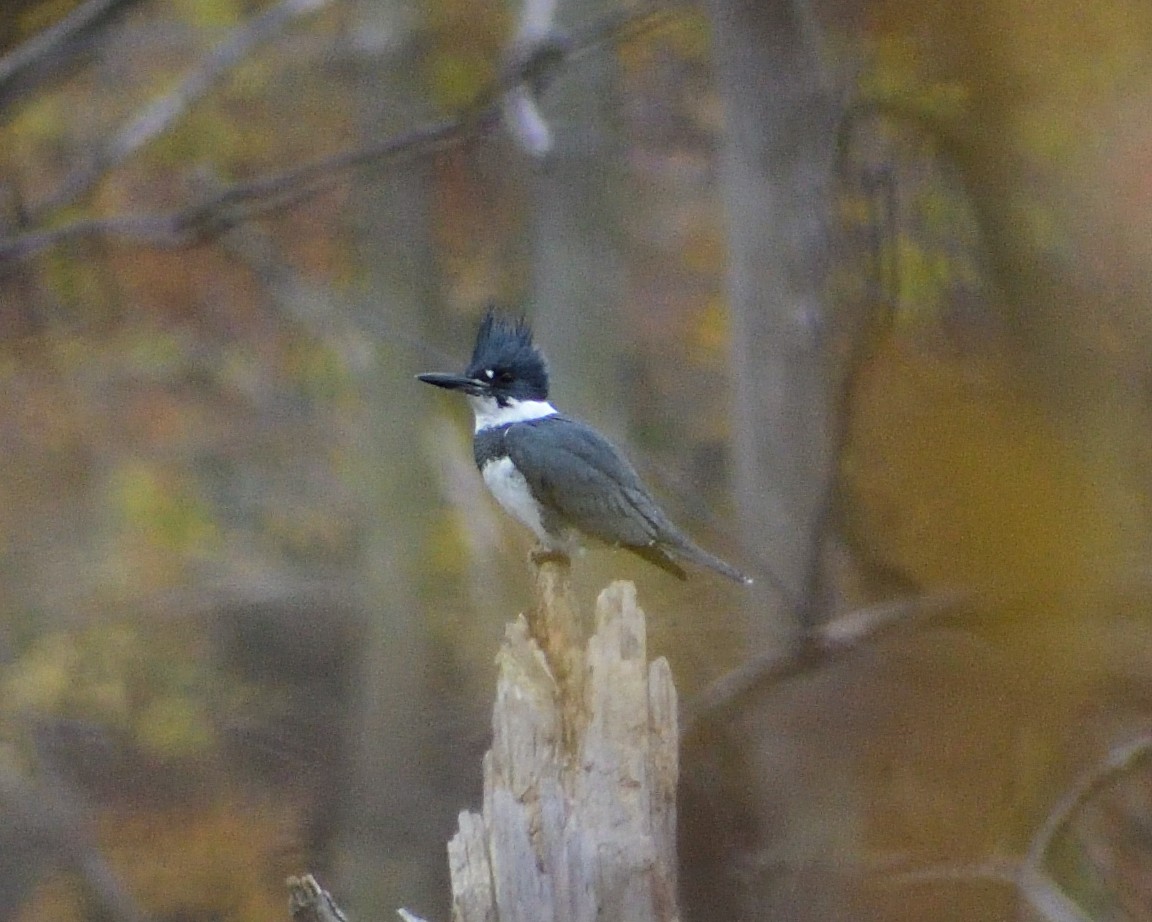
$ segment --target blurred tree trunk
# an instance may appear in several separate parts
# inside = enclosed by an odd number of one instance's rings
[[[361,585],[365,587],[369,621],[352,739],[353,780],[347,792],[344,839],[344,887],[358,916],[384,918],[401,905],[442,910],[447,884],[443,842],[452,819],[450,810],[442,830],[435,821],[436,779],[428,753],[431,731],[440,723],[428,714],[433,666],[420,588],[430,510],[437,504],[434,476],[421,449],[420,415],[395,409],[412,404],[416,396],[405,345],[379,337],[373,366],[362,376],[366,414],[358,460],[367,519]],[[351,202],[356,241],[361,241],[362,296],[352,305],[362,330],[396,329],[419,337],[439,296],[438,269],[431,237],[428,160],[417,160],[380,174],[364,174]],[[365,139],[385,137],[420,123],[428,114],[418,66],[418,37],[425,11],[416,0],[367,1],[356,5],[350,20],[353,59],[362,67],[357,98]]]
[[[566,70],[546,92],[544,111],[556,144],[547,159],[536,167],[534,213],[529,244],[532,264],[532,293],[541,341],[549,343],[549,359],[561,403],[575,414],[587,416],[611,434],[623,435],[626,421],[626,404],[620,400],[624,354],[620,308],[625,296],[621,219],[622,199],[618,64],[613,54],[597,54]],[[563,26],[592,22],[616,8],[603,0],[567,0],[558,4]]]
[[[828,240],[825,206],[832,171],[836,108],[827,90],[802,3],[779,0],[711,0],[718,82],[726,117],[721,172],[729,231],[728,283],[733,343],[735,489],[747,543],[778,581],[802,622],[811,618],[818,603],[814,552],[832,464],[829,434],[832,430],[824,269]],[[796,627],[758,615],[750,641],[762,647]]]

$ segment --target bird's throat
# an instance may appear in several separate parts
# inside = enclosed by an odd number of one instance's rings
[[[548,401],[507,399],[502,406],[495,397],[485,396],[468,396],[475,418],[475,431],[479,432],[485,429],[502,426],[515,422],[529,421],[554,415],[558,412]]]

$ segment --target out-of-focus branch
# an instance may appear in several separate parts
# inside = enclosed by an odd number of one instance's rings
[[[533,157],[543,158],[551,151],[553,142],[551,130],[539,107],[540,96],[560,69],[604,48],[610,42],[622,42],[667,25],[676,12],[678,4],[656,0],[609,14],[570,35],[555,26],[557,0],[524,0],[515,34],[506,51],[502,83],[507,87],[501,99],[501,114],[506,129],[521,148]]]
[[[506,56],[505,72],[521,75],[503,96],[502,113],[506,128],[522,149],[540,159],[551,151],[553,142],[550,128],[539,109],[538,100],[548,75],[560,64],[566,51],[566,42],[555,29],[556,0],[524,0],[515,33]]]
[[[348,922],[346,915],[335,902],[330,893],[321,887],[311,873],[300,877],[289,877],[286,882],[289,893],[289,912],[294,922]]]
[[[1019,873],[1018,886],[1021,897],[1031,909],[1050,922],[1089,922],[1089,916],[1052,879],[1045,870],[1047,855],[1056,837],[1066,826],[1077,810],[1092,796],[1119,774],[1130,769],[1135,762],[1152,756],[1152,736],[1143,736],[1112,748],[1102,762],[1094,766],[1065,793],[1050,812],[1031,841]]]
[[[344,912],[336,903],[331,894],[320,886],[312,874],[306,874],[301,877],[289,877],[286,882],[289,892],[289,912],[293,922],[350,922]],[[424,922],[424,920],[405,909],[401,908],[396,911],[403,922]]]
[[[44,230],[33,230],[0,240],[0,264],[30,257],[66,242],[97,237],[157,248],[181,248],[204,242],[244,221],[300,203],[335,185],[348,171],[364,166],[412,159],[445,150],[487,132],[500,122],[502,99],[521,82],[542,80],[542,75],[614,40],[626,40],[642,31],[667,24],[670,7],[656,3],[623,14],[613,14],[582,29],[571,45],[571,54],[562,54],[559,37],[554,44],[544,43],[520,63],[520,70],[503,73],[498,81],[478,94],[474,102],[453,118],[423,126],[359,148],[343,151],[287,170],[240,183],[175,211],[81,219]],[[164,125],[169,127],[177,112]]]
[[[976,863],[957,863],[939,864],[889,875],[886,879],[887,884],[900,887],[952,882],[994,882],[1000,884],[1015,886],[1018,878],[1019,859],[1015,857],[1001,856],[993,856]]]
[[[992,881],[1013,886],[1030,912],[1029,918],[1039,918],[1051,922],[1092,922],[1092,917],[1061,889],[1045,868],[1048,853],[1057,837],[1087,800],[1121,773],[1130,769],[1136,761],[1152,757],[1152,736],[1144,736],[1113,747],[1102,762],[1094,766],[1059,799],[1031,840],[1023,859],[997,856],[976,864],[942,864],[888,876],[888,883],[897,886],[920,885],[942,882],[969,881],[975,882]]]
[[[0,89],[29,68],[43,61],[65,43],[96,23],[101,17],[111,12],[117,7],[133,0],[86,0],[52,26],[42,30],[0,58]]]
[[[943,591],[905,599],[898,599],[855,610],[815,628],[798,645],[756,657],[721,677],[695,696],[685,707],[683,722],[686,727],[721,708],[731,705],[752,688],[783,680],[822,666],[843,656],[859,646],[897,628],[909,627],[948,613],[956,608],[966,598],[962,591]]]
[[[65,867],[74,872],[85,891],[103,917],[116,922],[149,922],[149,917],[137,903],[96,845],[90,819],[78,797],[51,766],[44,766],[42,773],[45,779],[36,785],[7,768],[0,769],[0,808],[6,831],[5,847],[13,851],[5,871],[10,874],[24,862],[35,862],[37,853],[45,867]],[[5,879],[6,886],[20,883]]]
[[[324,8],[331,0],[282,0],[280,2],[243,23],[199,62],[172,91],[151,102],[126,125],[87,162],[69,175],[49,200],[31,209],[34,216],[51,212],[71,204],[91,190],[101,178],[167,130],[229,70],[237,66],[259,45],[278,35],[291,21]]]
[[[0,263],[25,258],[67,241],[95,237],[108,238],[162,249],[186,247],[212,238],[246,220],[302,202],[335,184],[347,171],[366,164],[434,152],[461,141],[472,127],[472,122],[453,120],[427,126],[363,147],[322,158],[292,169],[235,185],[182,209],[168,212],[84,219],[41,231],[26,232],[0,241]]]

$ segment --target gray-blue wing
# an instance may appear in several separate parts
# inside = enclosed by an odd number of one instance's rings
[[[676,530],[649,494],[632,466],[614,446],[588,426],[562,416],[557,415],[511,425],[505,433],[505,446],[511,459],[554,524],[572,526],[588,535],[609,543],[633,547],[643,547],[676,534]]]
[[[729,564],[697,546],[668,519],[645,488],[633,467],[613,445],[585,424],[558,415],[512,424],[504,432],[504,447],[541,505],[545,528],[552,533],[571,526],[588,536],[625,547],[683,580],[687,575],[677,561],[685,559],[716,571],[737,582],[748,583],[752,580]]]

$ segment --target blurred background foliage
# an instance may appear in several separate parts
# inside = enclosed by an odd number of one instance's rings
[[[601,29],[558,73],[542,100],[558,148],[536,163],[495,126],[462,142],[342,172],[308,200],[176,247],[161,237],[82,233],[0,261],[0,919],[267,920],[284,918],[284,875],[314,869],[357,919],[382,918],[402,904],[435,919],[448,916],[444,847],[458,811],[477,802],[496,647],[505,622],[528,603],[527,538],[491,507],[472,466],[467,410],[414,384],[413,373],[462,367],[480,311],[492,300],[531,315],[554,364],[557,403],[620,438],[674,513],[702,542],[761,576],[753,597],[699,576],[683,586],[606,551],[577,562],[582,597],[618,575],[638,581],[657,652],[668,655],[684,700],[799,629],[788,577],[758,535],[793,528],[768,495],[793,475],[757,470],[753,437],[823,438],[814,419],[752,424],[789,380],[741,391],[785,335],[764,339],[738,297],[734,204],[755,191],[733,187],[723,159],[736,134],[722,20],[736,2],[638,8],[572,0],[558,14],[575,36]],[[688,728],[682,876],[691,918],[1013,919],[1020,895],[981,864],[1023,853],[1057,800],[1119,742],[1149,731],[1152,673],[1149,591],[1152,302],[1152,9],[1142,2],[820,0],[793,5],[842,111],[822,141],[835,165],[826,202],[811,202],[827,246],[827,273],[811,277],[822,313],[792,318],[826,354],[826,385],[810,397],[837,408],[820,617],[894,599],[957,598],[941,618],[920,619],[809,675],[756,687]],[[517,7],[456,1],[18,0],[0,13],[0,236],[10,239],[88,219],[170,213],[230,187],[459,114],[500,77]],[[1137,758],[1076,816],[1054,844],[1049,870],[1092,919],[1152,919],[1152,775]],[[72,17],[100,8],[89,24],[17,67],[17,58]],[[149,110],[198,74],[207,79],[180,107]],[[147,112],[168,120],[136,148],[127,143]],[[226,66],[211,57],[243,33],[256,39]]]

